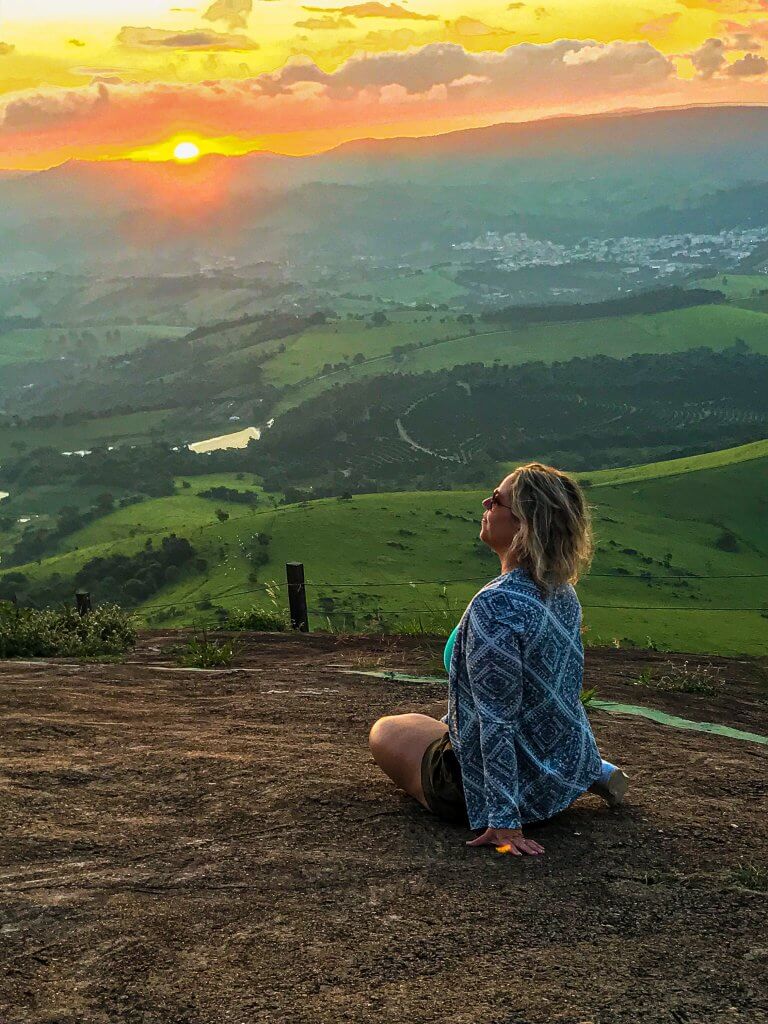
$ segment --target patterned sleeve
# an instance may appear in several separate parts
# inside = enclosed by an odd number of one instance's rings
[[[470,690],[477,714],[483,765],[483,782],[488,812],[488,827],[514,829],[522,827],[518,805],[518,773],[515,740],[522,699],[522,668],[518,633],[490,594],[476,597],[470,609],[466,646],[466,664]]]
[[[449,715],[447,712],[442,718],[441,716],[440,722],[447,725],[448,723]]]

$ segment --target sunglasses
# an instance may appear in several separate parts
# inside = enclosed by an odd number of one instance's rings
[[[498,493],[498,489],[494,489],[492,495],[482,501],[482,505],[486,510],[490,510],[495,504],[511,510],[512,506],[505,503],[501,500]]]

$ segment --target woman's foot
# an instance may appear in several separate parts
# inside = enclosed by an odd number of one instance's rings
[[[588,791],[603,798],[610,807],[619,805],[623,802],[629,783],[629,777],[618,767],[612,766],[610,771],[604,772],[598,780],[590,786]]]

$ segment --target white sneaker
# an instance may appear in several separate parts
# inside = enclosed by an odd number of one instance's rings
[[[629,778],[621,769],[617,768],[610,775],[605,782],[598,780],[590,786],[588,791],[602,797],[610,807],[621,805],[629,785]]]

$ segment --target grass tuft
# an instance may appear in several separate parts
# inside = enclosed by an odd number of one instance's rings
[[[669,662],[667,670],[660,675],[656,675],[651,667],[643,670],[634,685],[647,686],[661,691],[711,695],[716,695],[722,692],[725,682],[720,669],[710,665],[690,664],[687,660],[680,665]]]
[[[740,862],[737,868],[731,873],[731,877],[734,882],[739,885],[752,890],[762,892],[768,892],[768,867],[752,864],[743,864]]]
[[[185,667],[204,668],[230,667],[239,650],[239,646],[232,640],[221,641],[213,640],[208,637],[207,633],[204,629],[200,636],[196,636],[186,643],[176,648],[174,652],[175,659],[179,665]]]

